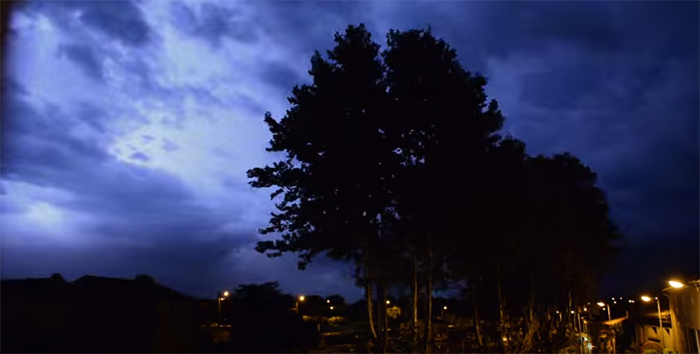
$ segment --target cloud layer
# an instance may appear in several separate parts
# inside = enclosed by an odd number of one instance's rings
[[[664,263],[669,270],[698,262],[698,180],[699,52],[698,2],[513,2],[217,2],[53,1],[24,4],[14,13],[4,75],[0,219],[3,276],[46,275],[60,270],[70,278],[87,272],[126,276],[148,272],[167,284],[200,296],[211,296],[217,289],[243,282],[281,280],[283,287],[294,292],[339,292],[356,299],[359,295],[348,276],[349,270],[324,261],[304,272],[296,271],[293,256],[270,260],[252,250],[258,228],[265,225],[271,206],[267,193],[248,188],[244,170],[271,162],[275,157],[263,152],[269,136],[261,119],[265,110],[281,117],[287,107],[286,96],[294,84],[308,81],[308,60],[314,50],[331,49],[333,34],[349,24],[366,23],[381,44],[388,29],[430,28],[456,48],[464,66],[489,77],[488,94],[501,102],[507,118],[505,130],[527,142],[529,153],[573,152],[596,170],[632,249],[623,261],[630,265],[661,244],[694,251]]]

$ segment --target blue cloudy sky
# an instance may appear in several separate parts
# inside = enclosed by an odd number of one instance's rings
[[[279,280],[285,290],[298,293],[341,293],[356,300],[360,292],[352,287],[348,270],[324,260],[302,272],[296,270],[293,256],[270,260],[252,250],[272,208],[267,191],[253,190],[247,185],[245,170],[272,162],[275,157],[263,151],[270,137],[261,118],[267,109],[279,118],[285,111],[291,86],[308,81],[309,59],[315,49],[330,49],[334,31],[341,31],[349,24],[365,23],[381,44],[388,29],[430,28],[456,48],[464,66],[489,77],[488,94],[500,102],[507,119],[506,130],[527,143],[530,154],[570,151],[597,171],[629,247],[605,279],[609,291],[632,292],[639,277],[655,284],[672,271],[699,269],[699,68],[699,2],[686,2],[573,2],[377,1],[373,2],[211,1],[48,1],[22,4],[13,14],[4,57],[0,194],[1,271],[3,277],[44,276],[58,271],[69,279],[88,273],[124,277],[146,272],[165,284],[195,295],[212,296],[216,290],[244,282]]]

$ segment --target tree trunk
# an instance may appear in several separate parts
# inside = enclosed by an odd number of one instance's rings
[[[432,247],[429,240],[428,245],[428,261],[426,275],[427,275],[426,294],[426,302],[425,335],[425,341],[424,343],[425,353],[429,353],[432,339],[432,312],[433,308],[432,304],[433,276],[433,252]]]
[[[373,302],[372,285],[371,276],[369,268],[369,260],[365,259],[364,273],[365,279],[365,290],[367,310],[368,312],[369,334],[371,335],[371,339],[376,340],[377,336],[374,325],[373,312]]]
[[[473,287],[473,292],[472,296],[474,312],[474,322],[476,338],[480,349],[484,348],[483,347],[483,339],[481,333],[481,322],[479,314],[478,306],[477,297],[476,287]]]
[[[413,343],[418,343],[418,301],[419,297],[418,295],[419,291],[418,276],[418,260],[416,255],[414,253],[413,266],[413,297],[412,306],[413,304],[412,312],[413,334]],[[418,348],[414,347],[414,353]]]
[[[566,311],[567,325],[566,323],[567,333],[567,338],[569,338],[574,331],[573,324],[574,326],[574,321],[572,321],[572,316],[571,311],[573,307],[573,298],[570,286],[567,291],[568,297],[567,307]]]
[[[508,346],[506,341],[507,337],[506,329],[505,306],[505,302],[503,298],[502,292],[501,279],[501,273],[500,258],[496,263],[496,269],[497,295],[498,299],[499,319],[498,323],[499,341],[501,348],[503,353],[507,353]]]
[[[524,342],[523,345],[522,352],[531,352],[533,345],[535,333],[539,330],[539,325],[536,321],[534,310],[535,304],[535,295],[534,279],[532,275],[530,277],[530,295],[528,303],[528,324]]]
[[[382,295],[381,303],[379,305],[382,310],[381,325],[383,335],[382,338],[382,353],[387,353],[389,341],[388,324],[387,287],[384,281],[381,285],[382,289],[381,291]]]
[[[381,285],[377,281],[376,288],[376,295],[377,300],[376,309],[376,326],[378,341],[380,344],[383,340],[383,330],[382,322],[383,324],[382,317],[382,300],[383,296],[381,290],[382,290]]]

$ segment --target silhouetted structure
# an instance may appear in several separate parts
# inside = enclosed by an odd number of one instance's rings
[[[36,279],[6,280],[2,282],[1,306],[2,316],[2,350],[6,352],[141,352],[164,351],[196,351],[199,321],[195,314],[199,304],[194,299],[159,284],[147,276],[139,276],[133,279],[108,278],[88,275],[69,283],[57,274],[50,278]]]

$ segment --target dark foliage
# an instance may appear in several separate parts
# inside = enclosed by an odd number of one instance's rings
[[[288,251],[300,254],[300,268],[304,268],[316,255],[325,254],[333,259],[356,262],[359,285],[376,284],[380,299],[389,284],[410,286],[426,305],[424,317],[433,318],[430,297],[432,289],[454,282],[467,283],[475,314],[491,322],[487,327],[499,333],[496,338],[520,337],[522,341],[498,344],[503,351],[526,351],[545,346],[534,339],[547,337],[546,317],[554,307],[569,312],[589,298],[595,289],[595,280],[615,250],[612,246],[619,235],[610,219],[605,195],[596,185],[596,173],[568,153],[551,156],[527,156],[524,142],[497,134],[505,121],[496,102],[485,97],[486,78],[463,70],[449,44],[432,36],[429,30],[389,31],[386,49],[381,53],[362,24],[335,36],[336,46],[325,58],[317,52],[312,59],[312,84],[294,88],[289,112],[277,122],[269,113],[264,117],[272,134],[268,152],[285,152],[287,157],[271,166],[248,171],[253,188],[275,187],[272,197],[282,197],[268,227],[260,231],[282,235],[278,240],[259,242],[257,250],[274,257]],[[571,329],[572,317],[559,324]],[[383,314],[384,300],[377,303]],[[386,326],[380,315],[379,327]],[[419,303],[411,301],[415,312]],[[429,319],[425,331],[431,333]],[[551,345],[546,350],[559,350]]]
[[[304,352],[316,346],[319,340],[317,329],[313,323],[304,322],[301,316],[292,310],[294,303],[294,298],[281,292],[276,282],[260,284],[250,284],[240,285],[233,293],[230,300],[225,301],[229,306],[222,307],[222,311],[226,311],[226,316],[231,327],[231,342],[214,346],[212,350],[216,352],[234,352],[238,353],[251,352],[261,353],[282,352]]]

